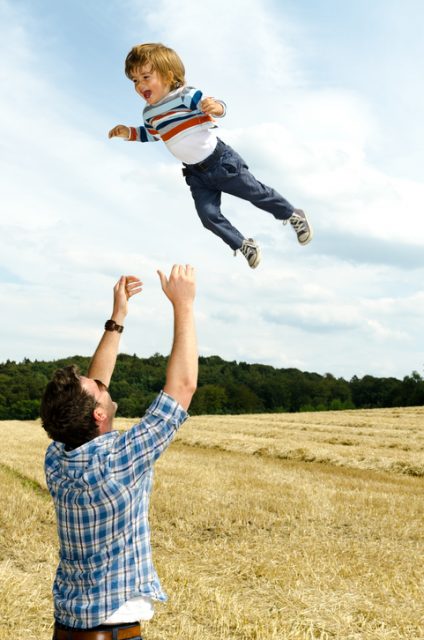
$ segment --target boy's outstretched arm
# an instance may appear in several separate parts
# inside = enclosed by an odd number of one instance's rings
[[[160,134],[153,129],[147,130],[146,126],[140,126],[136,127],[123,125],[120,124],[115,126],[109,131],[108,136],[109,138],[118,137],[128,141],[132,141],[147,142],[156,141],[160,140]]]

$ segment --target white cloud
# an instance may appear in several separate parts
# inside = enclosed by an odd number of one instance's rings
[[[275,21],[272,4],[262,0],[234,0],[230,3],[225,0],[217,0],[212,3],[206,2],[193,4],[190,0],[162,0],[158,2],[133,0],[130,4],[133,17],[131,28],[135,42],[146,41],[139,25],[146,24],[155,38],[178,51],[186,65],[186,75],[189,83],[203,83],[208,79],[218,90],[232,89],[228,96],[234,95],[236,88],[244,83],[253,103],[261,100],[264,90],[274,93],[276,84],[279,90],[299,82],[301,78],[300,69],[295,65],[296,51],[288,36],[294,36],[296,32],[295,26],[287,21]]]

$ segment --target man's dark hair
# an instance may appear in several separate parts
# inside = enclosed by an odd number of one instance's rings
[[[68,448],[73,449],[91,440],[98,435],[98,428],[93,416],[93,411],[96,406],[96,399],[82,388],[78,366],[72,365],[56,370],[52,379],[47,385],[42,398],[40,412],[42,425],[51,439],[64,443]]]

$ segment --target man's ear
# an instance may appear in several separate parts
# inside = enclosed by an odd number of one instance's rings
[[[101,432],[102,428],[107,420],[107,415],[104,409],[101,405],[97,405],[93,411],[93,418]]]

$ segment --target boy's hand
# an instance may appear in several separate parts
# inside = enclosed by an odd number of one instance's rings
[[[200,103],[201,110],[205,113],[214,116],[221,116],[224,112],[224,108],[222,104],[211,97],[208,97],[203,99]]]
[[[114,128],[109,131],[108,136],[109,138],[116,137],[120,137],[126,139],[130,138],[129,137],[130,131],[129,127],[128,127],[124,125],[116,125]]]

